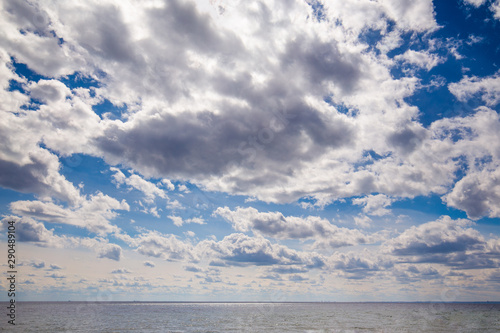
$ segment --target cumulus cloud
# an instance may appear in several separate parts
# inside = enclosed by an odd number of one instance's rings
[[[167,260],[186,260],[195,261],[199,260],[199,255],[195,250],[192,244],[181,240],[176,236],[172,234],[165,234],[155,231],[147,231],[149,232],[144,232],[134,238],[127,235],[119,234],[115,236],[125,241],[131,247],[136,248],[137,252],[146,256],[164,259]]]
[[[366,214],[378,216],[382,216],[390,214],[390,210],[386,209],[386,207],[391,205],[395,200],[383,194],[376,195],[371,195],[361,198],[356,198],[352,200],[353,204],[363,206],[363,212]]]
[[[38,269],[44,268],[45,266],[45,262],[41,261],[37,262],[32,262],[30,265],[35,268]]]
[[[405,284],[409,284],[415,282],[423,280],[427,280],[438,279],[442,277],[438,270],[433,267],[429,265],[419,265],[418,267],[415,265],[406,265],[404,266],[398,267],[392,270],[392,272],[395,276],[398,281]]]
[[[170,180],[166,179],[162,179],[162,181],[161,181],[168,189],[168,190],[172,191],[175,190],[175,186]]]
[[[251,231],[258,235],[282,239],[316,239],[315,246],[321,248],[335,248],[339,247],[373,242],[377,240],[377,237],[369,236],[365,235],[358,230],[339,227],[329,222],[328,220],[313,216],[309,216],[305,218],[291,216],[285,217],[281,212],[260,212],[253,207],[245,208],[237,207],[236,211],[232,211],[227,207],[220,207],[212,213],[222,217],[232,224],[235,230],[244,232]]]
[[[140,191],[144,193],[148,202],[153,202],[156,197],[159,197],[165,199],[167,198],[165,191],[161,189],[154,184],[144,179],[138,175],[133,174],[127,177],[121,171],[121,170],[115,167],[111,167],[110,170],[115,173],[112,176],[118,186],[121,184],[125,184]],[[169,181],[166,186],[174,186]]]
[[[150,261],[146,261],[142,264],[147,267],[154,268],[156,266],[154,262]]]
[[[490,9],[493,11],[495,19],[500,20],[500,1],[496,0],[493,4],[492,2]]]
[[[413,226],[405,231],[397,237],[388,241],[384,245],[384,251],[398,257],[401,262],[424,263],[432,263],[448,265],[458,269],[464,269],[487,268],[497,267],[500,263],[495,256],[495,240],[486,241],[482,235],[476,230],[470,227],[473,223],[466,219],[454,220],[447,216],[443,216],[438,220],[426,223],[419,226]]]
[[[109,220],[113,219],[118,215],[114,210],[130,210],[129,206],[125,200],[119,201],[99,192],[75,207],[64,207],[51,202],[33,201],[15,201],[10,204],[10,208],[13,213],[34,218],[53,223],[68,224],[88,229],[90,231],[102,235],[116,231],[119,231],[117,227],[111,224]]]
[[[435,54],[432,54],[426,51],[419,51],[409,50],[404,53],[393,58],[396,60],[402,61],[409,64],[414,65],[420,68],[424,68],[429,72],[432,68],[445,61],[445,59]]]
[[[2,225],[6,230],[8,222],[13,221],[15,222],[17,240],[21,242],[32,242],[38,245],[46,247],[54,247],[61,248],[68,244],[68,237],[55,235],[53,229],[48,230],[42,222],[38,222],[31,218],[20,218],[16,216],[7,216],[2,219]]]
[[[457,97],[461,101],[466,101],[474,97],[480,97],[488,106],[493,107],[500,103],[500,75],[498,72],[491,76],[481,78],[474,76],[467,76],[463,78],[458,82],[450,83],[448,87],[451,93]]]
[[[99,250],[98,255],[99,258],[105,258],[110,259],[116,261],[120,261],[120,260],[122,256],[122,248],[119,246],[115,244],[106,244]]]
[[[196,217],[187,219],[182,219],[184,218],[177,216],[171,215],[167,217],[172,220],[176,226],[180,227],[181,226],[184,224],[194,223],[197,224],[205,224],[205,223],[204,219],[200,217]]]
[[[413,226],[394,239],[388,242],[389,250],[393,255],[410,256],[421,256],[436,254],[458,252],[483,247],[484,239],[479,232],[471,228],[465,228],[472,223],[466,220],[461,220],[453,221],[449,216],[445,216],[440,219],[435,221],[429,222],[419,226]]]
[[[262,237],[251,237],[240,233],[236,233],[227,236],[219,242],[206,240],[202,242],[200,246],[207,248],[228,265],[286,265],[301,265],[310,268],[322,268],[325,264],[325,258],[317,253],[311,252],[300,252],[278,244],[272,244],[269,240]]]
[[[481,171],[469,174],[456,183],[452,191],[444,198],[448,205],[462,210],[466,212],[468,217],[472,219],[477,219],[484,216],[495,217],[500,217],[500,208],[498,204],[500,201],[500,168],[496,167],[492,170],[485,169]]]
[[[332,256],[328,258],[329,268],[335,271],[339,271],[346,277],[349,279],[362,279],[374,275],[377,271],[386,270],[392,267],[393,263],[391,260],[371,254],[366,250],[361,253],[352,253],[354,252],[343,253],[335,252]]]
[[[96,252],[98,258],[108,258],[113,260],[120,261],[122,250],[120,246],[111,243],[106,239],[98,237],[94,238],[84,238],[64,235],[60,236],[54,233],[54,229],[47,229],[44,224],[29,217],[5,216],[1,221],[2,228],[6,229],[9,221],[15,221],[17,240],[21,242],[30,242],[38,246],[44,247],[61,248],[85,248],[90,249]],[[50,265],[51,269],[55,269],[56,265]],[[43,267],[46,265],[43,262]]]
[[[477,7],[481,6],[482,5],[487,1],[485,0],[463,0],[463,2],[474,6]]]
[[[52,273],[54,274],[46,275],[44,276],[47,277],[52,278],[57,280],[58,279],[65,279],[66,277],[67,276],[60,274],[56,273]]]

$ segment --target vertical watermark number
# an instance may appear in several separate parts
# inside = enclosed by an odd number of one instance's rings
[[[8,262],[7,280],[9,281],[7,291],[9,300],[9,304],[7,307],[7,311],[8,323],[15,326],[16,310],[15,298],[16,288],[16,276],[17,272],[16,267],[16,244],[15,225],[15,221],[7,221],[8,229],[7,227],[8,233],[8,248],[7,252]]]

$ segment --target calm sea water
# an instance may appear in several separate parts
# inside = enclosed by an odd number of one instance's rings
[[[24,302],[17,305],[15,330],[8,326],[4,315],[0,328],[5,331],[22,332],[317,332],[500,332],[500,304],[486,303],[475,304],[471,303],[290,303],[123,303],[45,302]]]

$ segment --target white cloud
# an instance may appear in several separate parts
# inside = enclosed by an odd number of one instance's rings
[[[391,210],[385,208],[390,205],[396,200],[383,194],[379,194],[377,195],[371,195],[361,198],[356,198],[352,200],[353,204],[358,205],[364,206],[363,211],[365,214],[378,216],[382,216],[390,214]]]
[[[111,167],[110,170],[116,173],[112,175],[118,187],[121,184],[125,184],[140,191],[144,193],[147,202],[152,203],[157,196],[164,199],[168,198],[164,190],[161,189],[151,182],[148,181],[136,174],[133,174],[127,177],[121,172],[121,170],[115,167]]]
[[[463,0],[465,4],[466,3],[472,5],[476,7],[478,7],[482,5],[487,1],[485,0]]]
[[[43,223],[28,217],[9,216],[5,216],[1,222],[2,229],[6,229],[9,221],[15,221],[17,240],[21,242],[30,242],[42,247],[61,248],[75,248],[79,247],[91,249],[96,252],[98,258],[107,258],[118,261],[121,259],[122,250],[120,246],[111,243],[107,240],[99,237],[95,238],[84,238],[68,236],[64,235],[60,236],[55,234],[53,229],[47,229]]]
[[[122,256],[122,251],[121,247],[115,244],[106,244],[99,250],[98,255],[99,258],[105,258],[116,261],[120,261],[120,260]]]
[[[184,219],[178,216],[171,215],[167,217],[169,218],[175,223],[173,224],[179,227],[183,225],[184,224],[194,223],[197,224],[205,224],[205,223],[204,219],[200,217],[196,217],[187,219]]]
[[[434,8],[432,0],[381,0],[380,2],[386,9],[387,13],[398,25],[407,30],[424,31],[432,31],[437,29],[438,27],[434,17]]]
[[[452,191],[444,197],[448,205],[462,210],[466,212],[469,218],[476,219],[486,216],[493,218],[500,217],[500,208],[498,204],[500,201],[500,166],[495,166],[493,170],[485,169],[481,171],[469,174],[456,183]]]
[[[325,258],[317,253],[311,252],[300,252],[278,244],[274,244],[262,237],[252,237],[239,233],[226,236],[219,242],[206,240],[200,243],[200,247],[209,249],[218,257],[230,265],[302,265],[311,268],[322,268],[325,264]]]
[[[496,0],[493,4],[492,2],[490,9],[493,11],[495,19],[500,20],[500,1],[498,0]]]
[[[492,250],[487,248],[487,243],[483,236],[476,230],[469,227],[474,224],[466,219],[453,220],[447,216],[440,217],[440,219],[417,226],[413,226],[405,231],[397,237],[386,242],[384,246],[385,251],[399,257],[401,261],[405,262],[426,263],[434,263],[457,267],[464,269],[470,268],[491,267],[497,267],[499,263],[498,260],[493,260],[484,255]]]
[[[10,208],[13,213],[53,223],[68,224],[84,228],[94,233],[101,235],[117,231],[117,227],[113,225],[109,221],[117,216],[116,210],[130,210],[129,206],[125,200],[120,201],[98,192],[76,206],[70,207],[64,207],[51,202],[33,201],[15,201],[10,204]]]
[[[359,215],[354,217],[355,224],[360,227],[363,228],[369,228],[372,221],[369,217],[365,215],[359,214]]]
[[[32,242],[38,245],[48,247],[55,247],[62,248],[68,245],[69,241],[67,237],[54,235],[54,229],[47,230],[43,223],[34,220],[30,218],[20,218],[16,216],[7,216],[2,219],[3,229],[7,229],[7,222],[14,221],[16,229],[17,240],[21,242]]]
[[[364,234],[358,230],[339,227],[331,223],[327,220],[314,216],[309,216],[305,218],[291,216],[285,217],[281,212],[260,212],[253,207],[245,208],[237,207],[236,211],[232,211],[227,207],[219,207],[214,211],[213,215],[219,215],[232,224],[235,230],[243,232],[251,231],[255,234],[280,239],[315,239],[314,246],[320,248],[334,248],[378,241],[378,237]]]
[[[179,240],[174,234],[166,235],[156,231],[147,231],[133,238],[127,235],[117,234],[116,237],[120,238],[126,242],[130,246],[136,249],[137,252],[146,256],[161,258],[167,260],[188,260],[195,261],[199,259],[199,254],[195,251],[193,246],[190,243]]]
[[[178,187],[179,191],[186,193],[190,193],[190,192],[186,185],[182,184],[181,183]]]
[[[162,179],[161,183],[162,182],[166,187],[167,185],[168,190],[172,191],[175,190],[175,186],[170,180],[166,179]]]
[[[470,77],[466,76],[458,82],[449,84],[449,91],[461,101],[466,101],[474,97],[479,97],[489,106],[493,107],[500,103],[500,74],[497,73],[491,76],[481,78],[474,76]]]
[[[144,266],[154,268],[156,266],[154,262],[150,261],[145,261],[143,264]]]
[[[407,50],[404,54],[398,55],[393,59],[399,60],[409,64],[415,65],[421,68],[425,68],[428,72],[434,67],[443,62],[447,59],[442,58],[435,54],[430,53],[427,51],[421,51]]]
[[[366,250],[360,253],[352,253],[354,252],[342,253],[336,252],[330,257],[328,259],[329,268],[335,271],[339,271],[343,272],[344,276],[349,279],[364,279],[374,274],[379,271],[385,271],[393,266],[393,262],[383,256],[375,255]]]
[[[166,208],[172,210],[185,209],[185,207],[177,200],[169,200],[167,203],[167,204]]]

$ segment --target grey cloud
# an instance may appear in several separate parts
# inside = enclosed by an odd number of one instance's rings
[[[166,51],[183,53],[187,44],[190,48],[204,52],[232,52],[244,47],[240,40],[235,36],[228,32],[222,32],[217,29],[209,16],[199,12],[194,3],[187,1],[170,0],[164,2],[165,6],[163,9],[151,9],[148,14],[150,27],[161,40],[167,43],[174,48]]]
[[[357,81],[362,77],[360,68],[361,58],[356,54],[342,54],[339,50],[335,42],[324,43],[316,39],[310,40],[300,37],[288,42],[282,60],[282,64],[285,69],[296,70],[292,65],[297,64],[303,68],[303,75],[305,75],[310,83],[330,81],[339,86],[343,92],[349,93],[355,88]]]
[[[60,274],[54,273],[53,274],[47,275],[45,276],[48,277],[58,280],[59,279],[64,279],[67,277],[65,276]]]
[[[259,276],[260,279],[267,279],[277,281],[283,281],[283,280],[279,274],[267,274]]]
[[[426,134],[424,129],[420,128],[410,129],[412,128],[405,128],[401,130],[390,134],[388,138],[388,142],[399,150],[402,154],[408,154],[414,151],[422,142],[425,138]]]
[[[120,261],[122,254],[122,248],[119,246],[115,244],[105,244],[100,250],[98,254],[99,259],[100,258],[105,258],[110,259],[116,261]]]
[[[250,230],[257,234],[280,239],[307,239],[311,238],[315,239],[314,247],[321,248],[335,248],[345,246],[350,246],[358,244],[374,242],[378,240],[378,236],[367,236],[358,230],[339,227],[331,223],[327,220],[314,216],[309,216],[305,218],[291,216],[285,217],[281,212],[260,212],[252,207],[246,208],[237,207],[236,211],[232,211],[227,207],[220,207],[213,213],[222,217],[232,224],[235,230],[245,232]]]
[[[205,241],[204,245],[214,252],[220,259],[225,261],[226,264],[238,266],[257,265],[297,265],[312,268],[319,268],[325,264],[325,259],[321,256],[312,252],[299,252],[277,244],[273,244],[267,239],[260,237],[251,237],[238,233],[229,235],[219,242],[209,241]]]
[[[38,269],[43,268],[45,267],[45,263],[43,261],[41,262],[35,262],[31,263],[31,266]]]
[[[309,280],[309,278],[305,277],[296,274],[294,275],[289,276],[288,280],[294,282],[300,282]]]
[[[124,237],[124,239],[131,247],[135,247],[139,253],[147,256],[169,260],[178,260],[187,259],[191,261],[198,261],[198,256],[194,248],[190,243],[179,240],[176,236],[171,234],[167,235],[154,231],[150,231],[141,234],[134,238],[128,237]]]
[[[194,265],[188,265],[184,267],[185,270],[191,272],[201,272],[204,270],[202,269],[201,268]]]
[[[488,280],[495,283],[499,283],[500,285],[500,270],[498,270],[493,272],[488,276]]]
[[[437,220],[423,224],[418,227],[414,226],[407,230],[397,237],[388,241],[384,244],[385,250],[395,256],[398,256],[401,262],[424,263],[432,263],[441,264],[452,267],[456,269],[465,269],[488,268],[498,267],[500,263],[495,256],[495,249],[492,241],[486,242],[484,238],[477,230],[470,228],[466,228],[470,223],[470,221],[464,220],[453,220],[445,215]]]
[[[397,268],[392,271],[398,281],[402,283],[407,284],[423,280],[428,280],[437,279],[442,277],[440,273],[434,268],[430,266],[426,266],[418,268],[413,265],[409,265],[411,266]]]
[[[104,59],[121,62],[133,61],[137,57],[131,39],[129,28],[125,23],[120,8],[112,5],[100,4],[95,6],[87,7],[83,10],[80,8],[72,8],[61,17],[62,21],[74,29],[72,37],[91,54],[96,55]]]
[[[390,252],[395,255],[406,256],[423,256],[435,254],[445,254],[483,248],[485,243],[484,239],[479,232],[471,228],[464,229],[468,222],[464,220],[458,221],[452,221],[450,217],[445,216],[438,220],[426,223],[417,227],[413,226],[394,239],[388,241]]]
[[[471,172],[455,184],[453,190],[447,195],[444,198],[448,205],[458,208],[466,212],[468,217],[472,219],[477,219],[484,216],[495,217],[500,217],[500,209],[498,205],[500,201],[500,169],[495,167],[494,170],[485,169],[479,172]]]
[[[154,262],[149,261],[145,261],[143,264],[144,266],[154,268],[156,266]]]
[[[64,176],[60,176],[51,161],[45,161],[32,155],[31,158],[32,162],[28,164],[22,165],[10,161],[0,160],[0,186],[20,192],[25,193],[34,193],[41,196],[53,196],[68,202],[74,202],[79,196],[78,191],[66,180]],[[60,187],[55,187],[53,181],[55,181],[61,185]]]
[[[360,279],[364,279],[375,274],[376,272],[387,269],[393,266],[392,261],[375,257],[367,252],[360,254],[355,254],[351,252],[346,254],[337,252],[329,258],[329,267],[333,270],[341,271],[347,278],[356,280]]]
[[[14,213],[35,218],[53,223],[60,223],[73,225],[87,229],[92,232],[102,235],[119,230],[116,226],[110,224],[109,219],[113,218],[117,215],[113,209],[123,209],[128,210],[129,206],[125,201],[119,202],[115,199],[97,192],[95,195],[91,195],[88,200],[81,201],[79,205],[69,208],[56,205],[52,202],[32,201],[15,201],[10,204],[10,208]]]
[[[14,216],[9,216],[2,219],[2,224],[6,229],[7,221],[15,221],[16,231],[17,240],[21,242],[35,242],[39,245],[46,246],[50,246],[58,243],[58,237],[53,235],[53,230],[47,230],[43,223],[34,220],[30,218],[21,218]]]
[[[12,20],[20,26],[26,27],[26,31],[27,30],[31,31],[43,36],[48,36],[49,33],[50,21],[49,17],[46,11],[42,10],[36,3],[29,2],[24,0],[19,1],[8,1],[4,2],[5,6],[5,10],[11,15]]]
[[[207,111],[203,113],[184,112],[176,115],[163,113],[153,118],[142,120],[137,120],[133,127],[113,126],[108,127],[104,136],[96,139],[95,143],[105,154],[105,159],[112,163],[127,163],[146,175],[174,178],[191,177],[198,178],[206,176],[223,174],[230,167],[237,165],[249,171],[253,168],[247,161],[246,148],[254,155],[252,161],[264,170],[268,167],[284,169],[284,163],[299,166],[301,162],[310,160],[328,148],[342,147],[352,142],[354,134],[350,125],[341,118],[329,119],[303,104],[295,106],[300,109],[298,116],[291,120],[289,125],[282,131],[274,131],[267,127],[273,116],[260,112],[245,110],[228,110],[222,115]],[[258,186],[260,177],[264,183],[273,182],[276,174],[271,170],[266,174],[254,174],[250,182]],[[264,129],[271,132],[272,140],[263,144],[258,137]],[[313,140],[314,144],[304,151],[303,133]],[[243,179],[234,179],[240,189],[248,186]],[[252,143],[252,138],[258,142]]]
[[[308,270],[302,267],[298,266],[299,267],[289,266],[276,266],[271,269],[271,271],[280,274],[291,274],[302,273],[306,273]]]

